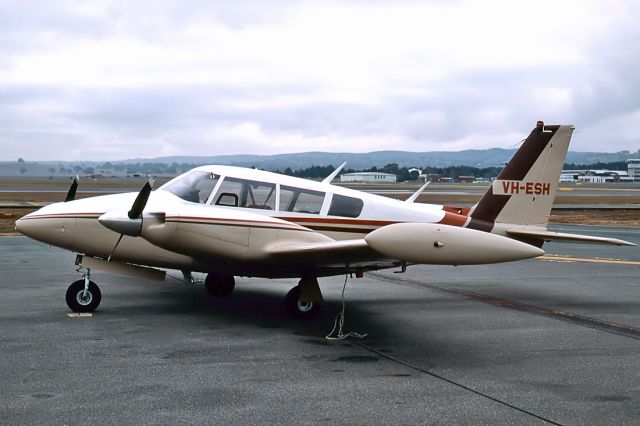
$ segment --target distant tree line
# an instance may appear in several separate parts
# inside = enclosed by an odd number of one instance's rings
[[[607,163],[599,162],[588,164],[577,164],[569,163],[564,165],[564,170],[623,170],[621,171],[627,170],[627,161],[617,161],[615,162],[609,162]]]
[[[57,168],[52,166],[47,170],[52,174],[72,175],[77,174],[91,175],[95,174],[108,175],[112,174],[143,175],[166,175],[174,176],[201,165],[200,163],[183,163],[139,162],[135,163],[113,162],[102,162],[104,163],[74,164],[76,165],[59,163]],[[456,178],[460,176],[473,176],[477,178],[487,178],[496,177],[503,167],[488,167],[482,168],[461,165],[457,166],[437,167],[429,166],[401,167],[396,163],[389,163],[384,166],[358,170],[349,168],[341,171],[340,174],[358,172],[379,172],[395,174],[399,181],[416,181],[419,173],[413,169],[421,169],[423,174],[437,174],[443,177]],[[333,165],[315,166],[294,170],[289,167],[283,170],[274,170],[274,172],[297,177],[320,180],[332,173],[336,169]],[[569,170],[601,169],[614,170],[627,170],[627,161],[606,162],[601,162],[586,164],[578,164],[568,163],[564,165],[564,169]],[[18,159],[19,172],[24,175],[27,171],[27,165],[23,159]]]
[[[477,178],[485,178],[487,179],[498,176],[503,167],[489,167],[481,168],[470,166],[458,166],[436,167],[431,166],[415,167],[400,167],[395,163],[391,163],[381,167],[373,167],[361,170],[349,169],[343,170],[338,174],[360,172],[378,172],[395,174],[398,178],[398,181],[416,181],[419,174],[415,171],[410,172],[409,169],[421,169],[423,174],[437,174],[443,177],[456,178],[460,176],[473,176]],[[314,166],[304,169],[299,169],[294,171],[290,168],[285,169],[284,171],[276,170],[277,173],[282,173],[291,176],[314,179],[321,179],[332,173],[336,169],[331,165],[326,166]],[[591,169],[622,170],[627,170],[627,163],[623,161],[605,163],[601,162],[589,164],[577,164],[569,163],[564,165],[564,169],[569,170],[587,170]]]

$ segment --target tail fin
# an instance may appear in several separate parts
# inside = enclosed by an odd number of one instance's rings
[[[506,224],[546,226],[555,197],[562,169],[574,127],[569,125],[553,125],[545,126],[541,121],[536,126],[513,157],[478,203],[470,210],[468,227],[489,232],[494,228],[495,224]]]

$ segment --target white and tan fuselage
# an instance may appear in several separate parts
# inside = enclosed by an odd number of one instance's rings
[[[273,210],[227,207],[206,203],[198,204],[185,201],[161,188],[151,193],[143,219],[143,238],[125,236],[113,254],[112,260],[155,267],[206,272],[219,270],[232,271],[235,275],[280,276],[299,276],[299,269],[277,264],[277,260],[265,256],[265,247],[285,245],[287,241],[299,243],[321,243],[333,241],[360,239],[379,227],[401,222],[442,223],[456,221],[461,226],[467,218],[443,210],[441,205],[414,204],[327,184],[260,171],[226,166],[205,166],[194,170],[215,173],[222,179],[233,176],[276,185],[276,204]],[[72,251],[95,257],[106,258],[117,242],[119,234],[105,227],[98,219],[107,212],[127,209],[133,202],[137,193],[127,193],[101,196],[50,205],[21,219],[19,226],[20,231],[38,240]],[[318,214],[283,211],[279,205],[280,185],[303,188],[323,194],[322,208]],[[362,210],[358,218],[329,216],[327,212],[334,193],[363,200]],[[398,262],[380,262],[380,267],[389,267]],[[157,212],[162,214],[162,225],[157,224]],[[203,256],[193,256],[194,249]]]

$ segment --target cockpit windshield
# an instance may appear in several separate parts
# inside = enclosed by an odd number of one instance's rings
[[[213,173],[201,171],[194,171],[184,175],[165,185],[162,189],[171,193],[186,201],[197,203],[206,203],[217,182],[220,177]]]

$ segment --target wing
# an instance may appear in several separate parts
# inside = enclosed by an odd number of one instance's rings
[[[370,247],[364,239],[334,241],[314,243],[276,243],[265,248],[267,255],[276,259],[290,258],[299,262],[318,264],[333,263],[339,262],[343,264],[371,260],[379,260],[383,257]]]
[[[430,223],[396,223],[379,228],[366,235],[364,239],[307,243],[272,244],[264,250],[273,262],[281,262],[283,258],[292,262],[318,266],[330,263],[353,264],[358,262],[387,261],[429,264],[454,265],[494,263],[517,260],[539,256],[545,252],[536,247],[507,237],[466,228]]]

